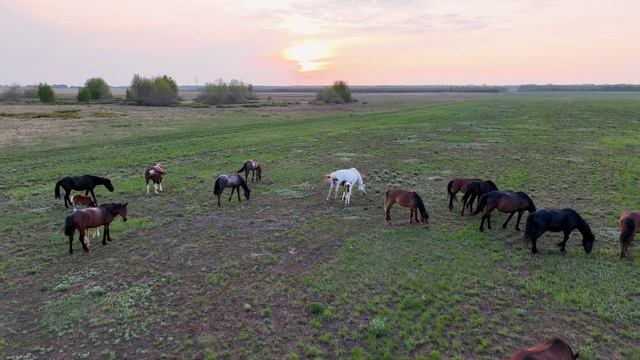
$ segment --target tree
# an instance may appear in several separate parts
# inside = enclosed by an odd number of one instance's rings
[[[233,104],[244,103],[250,100],[257,99],[252,85],[244,83],[238,80],[231,80],[227,84],[223,80],[219,80],[215,83],[207,83],[197,98],[198,101],[209,104]]]
[[[142,77],[136,73],[132,79],[130,87],[126,90],[126,97],[140,105],[163,106],[171,106],[177,104],[179,100],[178,93],[178,87],[176,82],[172,78],[165,75],[161,77],[147,78]]]
[[[342,104],[347,103],[353,101],[351,94],[351,90],[348,84],[344,81],[335,81],[333,85],[326,88],[318,92],[316,98],[318,101],[322,101],[326,103],[337,103]]]
[[[80,102],[88,102],[91,100],[92,96],[91,90],[89,88],[85,87],[82,87],[78,89],[77,100]]]
[[[51,86],[45,83],[40,83],[38,86],[38,91],[37,91],[40,101],[44,103],[53,103],[55,100],[55,94]]]
[[[16,101],[20,100],[23,96],[23,94],[21,88],[19,84],[11,84],[1,95],[2,100],[9,101]]]
[[[112,92],[111,94],[110,88],[106,81],[101,78],[95,77],[97,78],[91,78],[85,81],[85,88],[89,89],[91,95],[91,99],[95,100],[100,99],[107,99],[112,97]]]

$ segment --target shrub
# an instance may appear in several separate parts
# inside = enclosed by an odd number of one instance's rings
[[[53,103],[55,100],[55,94],[51,86],[50,85],[41,83],[38,86],[37,94],[41,102],[46,103]]]
[[[20,100],[23,96],[20,85],[16,84],[11,84],[1,95],[1,99],[7,101],[16,101]]]
[[[85,81],[85,88],[89,89],[90,93],[91,99],[95,100],[100,99],[107,99],[112,97],[109,85],[101,78],[91,78]]]
[[[207,83],[199,95],[197,100],[203,103],[216,105],[223,104],[233,104],[244,103],[248,100],[252,100],[257,98],[254,92],[253,86],[250,84],[246,84],[238,80],[232,80],[228,83],[226,83],[222,80],[218,80],[217,83]]]
[[[80,102],[88,102],[90,101],[92,97],[91,90],[86,87],[82,87],[78,89],[77,100]]]
[[[133,78],[130,86],[126,92],[126,98],[135,102],[140,105],[163,106],[171,106],[177,104],[179,99],[178,94],[178,88],[176,83],[172,78],[165,75],[161,77],[147,78],[142,77],[136,73]]]
[[[326,88],[318,92],[316,97],[317,101],[321,101],[327,103],[335,103],[342,104],[347,103],[352,101],[351,90],[348,84],[344,81],[336,81],[333,85]]]

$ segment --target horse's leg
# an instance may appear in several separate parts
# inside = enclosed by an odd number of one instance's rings
[[[465,193],[461,201],[462,203],[461,216],[463,216],[466,205],[470,195],[468,191],[467,193]]]
[[[473,206],[475,199],[476,201],[477,196],[476,194],[472,194],[469,201],[468,206],[468,207],[470,214],[473,214]]]
[[[104,230],[107,234],[107,239],[110,243],[112,240],[110,236],[110,229],[109,225],[105,225],[105,230]]]
[[[90,189],[91,194],[95,204],[98,205],[98,203],[94,193],[94,190],[92,189]]]
[[[559,244],[561,252],[566,252],[566,251],[565,247],[568,240],[569,239],[570,231],[565,231],[567,230],[563,231],[564,235],[563,241]]]
[[[487,215],[486,213],[482,215],[481,223],[479,229],[482,233],[484,230],[484,225]]]
[[[89,249],[86,244],[84,239],[86,234],[86,228],[80,228],[79,231],[79,239],[82,245],[84,251],[88,253]]]
[[[231,194],[228,200],[229,201],[233,200],[232,199],[233,194],[235,189],[235,187],[232,187]]]
[[[502,227],[504,229],[506,228],[508,223],[511,219],[515,213],[515,210],[513,213],[512,211],[506,220]]]
[[[159,195],[158,188],[159,184],[154,181],[154,193],[157,195]]]
[[[410,224],[413,224],[414,210],[413,206],[411,209],[410,207]]]
[[[329,201],[332,193],[333,187],[333,181],[331,181],[330,184],[330,186],[327,198],[325,199],[328,201]]]
[[[252,172],[252,181],[251,181],[253,184],[255,177],[255,169],[253,169]]]
[[[70,188],[68,191],[65,187],[65,197],[64,195],[65,208],[68,208],[67,204],[72,205],[73,205],[71,201],[69,196],[70,194]]]
[[[73,254],[73,246],[72,248],[73,237],[75,230],[76,229],[72,228],[71,233],[69,235],[69,254]]]
[[[492,229],[491,224],[491,213],[490,211],[487,215],[487,223],[488,229]]]
[[[453,208],[453,201],[455,194],[451,192],[449,192],[449,210],[451,211]]]
[[[420,220],[418,218],[418,212],[417,207],[414,212],[415,216],[415,221],[417,224]]]
[[[108,229],[106,225],[105,224],[103,231],[102,240],[102,244],[105,245],[106,245],[106,241],[108,233]]]
[[[523,213],[523,212],[521,209],[518,213],[518,215],[516,225],[516,229],[517,231],[521,231],[521,228],[520,230],[519,226]]]
[[[162,183],[162,179],[160,179],[158,183],[159,187],[159,191],[162,192],[163,192]]]
[[[241,198],[239,192],[240,187],[238,186],[236,189],[237,196],[238,198],[238,202],[242,201],[241,200]]]
[[[149,180],[150,179],[146,178],[146,194],[149,195]]]
[[[392,201],[387,202],[385,205],[385,217],[386,221],[390,222],[391,220],[390,214],[390,210],[392,206],[392,205],[396,202],[392,200]]]

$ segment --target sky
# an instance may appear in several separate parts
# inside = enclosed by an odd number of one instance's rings
[[[18,83],[24,85],[42,82],[81,85],[87,78],[101,76],[111,85],[127,85],[135,73],[147,76],[167,74],[183,85],[212,82],[218,79],[237,79],[259,85],[320,85],[341,79],[355,85],[483,84],[500,85],[531,83],[640,83],[640,1],[634,0],[325,0],[318,1],[294,0],[244,0],[222,1],[189,0],[0,0],[0,84]]]

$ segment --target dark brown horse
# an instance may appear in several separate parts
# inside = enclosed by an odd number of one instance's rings
[[[542,344],[539,344],[527,349],[521,349],[512,355],[511,360],[574,360],[579,357],[579,353],[574,354],[572,348],[564,341],[558,338],[554,338]]]
[[[447,192],[449,195],[449,209],[452,210],[453,208],[453,199],[457,200],[456,195],[459,191],[460,192],[466,193],[467,187],[470,183],[478,181],[482,181],[481,179],[473,178],[455,178],[449,182],[447,188]]]
[[[90,192],[96,205],[97,201],[94,192],[94,188],[99,185],[103,185],[111,192],[115,191],[110,179],[89,175],[82,175],[84,176],[65,177],[57,182],[54,190],[55,198],[60,199],[60,186],[65,190],[64,202],[67,209],[68,205],[72,205],[69,195],[72,190],[85,191],[85,197]]]
[[[386,192],[386,196],[384,205],[386,221],[391,221],[390,212],[391,207],[396,203],[404,207],[410,208],[410,223],[414,224],[414,217],[416,222],[420,221],[422,223],[428,225],[429,223],[429,215],[421,198],[417,192],[412,192],[399,189],[391,189]],[[418,211],[420,214],[420,219],[418,219]]]
[[[517,212],[518,214],[516,225],[516,229],[520,231],[519,225],[524,211],[531,213],[537,211],[533,201],[526,193],[522,192],[492,191],[480,197],[477,208],[473,215],[478,215],[481,211],[485,211],[479,228],[480,232],[484,230],[484,222],[487,221],[488,228],[491,229],[491,212],[496,209],[504,213],[510,213],[510,214],[502,227],[505,228],[513,215]]]
[[[111,203],[113,204],[105,204],[98,207],[81,209],[73,213],[66,218],[64,232],[69,238],[69,253],[73,255],[73,250],[72,243],[75,230],[79,230],[79,240],[81,243],[84,251],[89,252],[89,247],[85,243],[88,239],[87,229],[92,228],[96,228],[100,226],[104,226],[102,245],[106,245],[106,240],[111,241],[109,226],[116,216],[120,215],[125,223],[127,220],[127,204]]]
[[[249,172],[252,172],[252,181],[250,182],[254,182],[254,177],[255,179],[257,174],[257,180],[261,182],[261,179],[262,171],[260,162],[256,160],[246,160],[243,165],[241,169],[236,172],[239,173],[244,172],[245,174],[245,181],[249,182],[248,181],[248,178]]]
[[[537,246],[537,239],[547,231],[564,233],[564,239],[559,245],[562,252],[565,252],[565,247],[571,232],[576,229],[583,235],[583,246],[586,253],[591,253],[595,237],[586,221],[575,210],[568,208],[564,209],[542,209],[530,214],[527,218],[524,240],[532,243],[532,254],[538,253]]]
[[[144,177],[146,182],[146,186],[147,196],[149,193],[149,180],[152,180],[154,187],[154,193],[159,195],[158,190],[161,192],[163,191],[162,187],[162,183],[163,177],[166,173],[160,164],[157,164],[153,166],[146,167],[144,171]]]
[[[473,205],[474,201],[484,194],[493,191],[497,191],[499,190],[497,186],[494,182],[490,180],[474,182],[468,184],[467,189],[462,200],[463,203],[461,211],[461,215],[465,214],[464,213],[465,206],[467,206],[470,213],[473,213]]]
[[[625,211],[621,216],[619,220],[620,230],[620,236],[621,250],[620,259],[626,256],[631,242],[634,238],[635,233],[640,231],[640,211]]]

